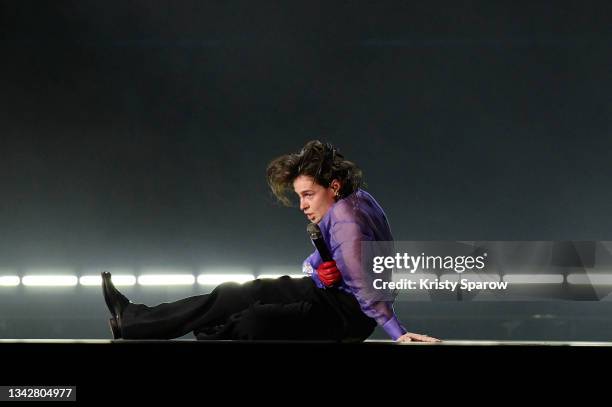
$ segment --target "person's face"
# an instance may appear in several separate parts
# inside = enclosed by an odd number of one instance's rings
[[[318,223],[320,221],[335,202],[335,193],[339,189],[340,185],[337,180],[332,181],[331,185],[327,188],[320,185],[315,182],[313,177],[301,175],[294,180],[293,185],[295,193],[299,196],[300,202],[300,209],[312,223]]]

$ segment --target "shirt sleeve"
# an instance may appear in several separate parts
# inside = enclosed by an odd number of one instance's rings
[[[312,278],[318,288],[325,288],[324,284],[320,280],[317,272],[316,271],[318,267],[322,262],[319,252],[315,250],[312,254],[305,259],[302,265],[302,269],[303,273]]]
[[[392,339],[396,340],[406,332],[396,316],[392,305],[393,301],[379,299],[372,285],[372,279],[366,272],[362,266],[362,241],[369,241],[373,240],[368,231],[364,231],[358,222],[338,222],[332,225],[330,236],[330,250],[345,283],[357,299],[363,312],[377,322]]]

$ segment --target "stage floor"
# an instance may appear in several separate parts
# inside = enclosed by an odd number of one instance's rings
[[[381,384],[400,392],[417,384],[421,390],[425,382],[443,388],[457,384],[478,391],[519,380],[523,383],[539,383],[545,378],[563,380],[577,372],[588,372],[596,362],[606,367],[612,359],[612,342],[452,340],[435,343],[397,343],[385,340],[370,340],[362,343],[253,341],[138,340],[74,339],[0,339],[0,386],[52,385],[75,386],[78,400],[90,405],[102,403],[117,404],[114,388],[128,393],[121,400],[132,400],[134,405],[143,405],[143,400],[150,400],[153,406],[161,397],[171,405],[186,405],[187,401],[176,404],[187,396],[204,397],[230,385],[241,395],[259,395],[265,398],[277,388],[311,391],[323,381],[338,389],[351,389],[352,394],[367,397]],[[233,393],[223,393],[227,397],[234,397]]]
[[[0,339],[0,346],[8,344],[37,344],[41,345],[64,344],[89,344],[93,345],[116,344],[149,344],[162,345],[183,344],[195,344],[203,346],[214,344],[235,345],[243,344],[250,345],[264,344],[303,345],[327,345],[378,346],[382,345],[389,346],[434,346],[438,347],[459,346],[470,346],[474,347],[487,346],[546,346],[599,347],[612,347],[612,342],[592,341],[518,341],[474,340],[447,340],[437,343],[405,342],[399,343],[389,340],[370,340],[360,343],[342,343],[318,341],[246,341],[224,340],[208,341],[186,340],[121,340],[99,339]]]

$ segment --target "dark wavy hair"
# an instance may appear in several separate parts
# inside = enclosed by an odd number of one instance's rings
[[[348,196],[359,188],[365,185],[362,172],[355,163],[346,160],[336,147],[329,143],[323,143],[318,140],[313,140],[306,143],[299,153],[287,154],[276,158],[269,163],[267,169],[267,182],[276,198],[285,206],[291,206],[291,202],[287,195],[289,191],[293,192],[293,182],[299,175],[312,176],[316,183],[324,187],[329,187],[332,181],[337,178],[341,185],[338,199]]]

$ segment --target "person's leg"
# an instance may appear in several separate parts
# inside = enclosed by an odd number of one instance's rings
[[[330,305],[340,317],[344,328],[342,341],[349,342],[361,342],[367,339],[374,331],[377,325],[375,320],[367,316],[362,310],[360,305],[355,296],[344,291],[340,290],[324,290],[323,292],[319,292],[327,301]]]
[[[180,337],[200,327],[221,324],[231,315],[248,307],[249,303],[244,300],[248,298],[242,285],[235,283],[223,283],[216,287],[211,293],[194,296],[168,303],[164,303],[150,307],[143,304],[137,304],[131,303],[125,310],[122,316],[121,334],[124,339],[170,339]]]
[[[246,282],[242,285],[249,304],[253,304],[259,302],[262,304],[288,304],[303,301],[307,301],[313,299],[313,292],[317,289],[312,279],[307,277],[301,278],[290,278],[288,275],[276,278],[270,278],[258,279]]]
[[[222,339],[253,340],[315,340],[338,341],[342,340],[346,331],[345,323],[335,307],[336,302],[327,300],[328,292],[336,290],[321,290],[316,287],[311,278],[293,279],[286,277],[281,278],[256,280],[245,284],[245,291],[249,296],[250,306],[230,316],[222,326],[199,329],[196,333],[197,338],[201,340]]]
[[[319,305],[304,301],[287,304],[262,304],[258,302],[246,309],[230,316],[222,332],[216,335],[215,339],[256,340],[324,340],[333,341],[341,339],[341,326],[320,312]],[[206,339],[204,336],[199,339]]]
[[[304,320],[299,326],[309,326],[314,310],[307,313],[297,311],[298,306],[281,307],[288,304],[303,303],[304,307],[317,301],[316,287],[310,278],[295,279],[285,276],[274,279],[258,279],[241,284],[233,283],[224,283],[218,286],[209,294],[195,296],[151,307],[141,304],[130,304],[125,310],[122,316],[121,334],[124,339],[170,339],[179,337],[193,331],[198,339],[230,339],[240,336],[262,337],[267,330],[280,324],[289,324],[293,321]],[[245,328],[255,320],[263,321],[255,334],[244,334],[252,328]],[[233,331],[237,321],[237,314],[246,310],[244,323],[238,326],[238,333],[234,335]],[[323,319],[315,318],[315,324],[321,325]],[[249,315],[255,303],[257,312]],[[296,331],[297,324],[288,333]],[[322,308],[318,303],[315,310]],[[311,329],[300,332],[312,332]],[[276,305],[276,311],[271,305]],[[235,318],[230,321],[232,314]],[[272,336],[278,336],[275,332]]]

